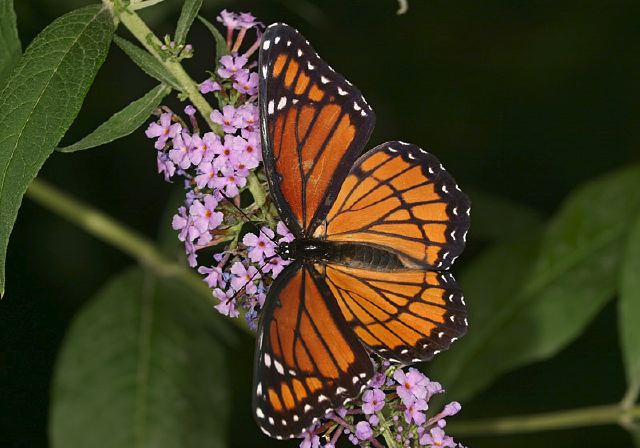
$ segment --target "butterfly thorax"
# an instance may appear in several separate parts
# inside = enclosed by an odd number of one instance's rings
[[[312,239],[301,238],[280,244],[278,248],[278,254],[283,258],[293,260],[325,260],[330,257],[332,250],[332,244],[318,239]]]
[[[363,244],[337,243],[316,239],[300,238],[288,243],[281,244],[278,249],[279,255],[286,259],[305,261],[323,261],[344,264],[356,267],[384,270],[395,269],[406,267],[402,260],[395,254],[389,251],[369,245]]]

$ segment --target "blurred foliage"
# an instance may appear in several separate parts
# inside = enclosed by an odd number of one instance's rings
[[[226,442],[229,408],[226,361],[221,338],[215,327],[216,320],[199,297],[193,297],[183,288],[155,280],[153,276],[138,269],[133,269],[114,278],[86,305],[69,330],[66,343],[59,357],[53,388],[50,434],[53,447],[131,447],[136,446],[225,447]]]
[[[474,202],[469,247],[454,269],[465,291],[470,312],[470,333],[424,370],[449,388],[448,399],[463,399],[462,419],[512,415],[618,402],[628,386],[638,380],[638,297],[640,186],[638,113],[640,102],[635,92],[640,46],[640,3],[620,1],[517,2],[504,0],[481,2],[410,1],[407,15],[396,16],[397,2],[389,0],[363,1],[265,0],[232,2],[204,1],[200,15],[212,22],[219,9],[250,10],[265,22],[284,21],[300,29],[324,58],[361,88],[377,113],[378,123],[371,144],[398,138],[420,144],[438,155]],[[263,438],[252,421],[250,406],[253,340],[243,333],[224,345],[214,330],[207,305],[175,285],[160,285],[137,268],[121,274],[126,257],[26,200],[21,209],[8,251],[6,296],[0,303],[0,447],[47,446],[47,426],[54,446],[103,446],[115,424],[125,446],[136,435],[131,415],[140,415],[140,391],[143,386],[145,432],[140,445],[213,446],[227,433],[229,446],[296,446]],[[98,150],[51,156],[40,175],[153,238],[156,229],[166,236],[170,213],[163,212],[171,190],[155,173],[155,152],[139,130]],[[76,142],[155,84],[114,45],[63,145]],[[196,81],[214,64],[215,40],[198,20],[187,35],[195,10],[180,13],[181,0],[167,0],[141,13],[158,35],[174,32],[178,18],[197,55],[184,64]],[[530,435],[464,438],[472,447],[630,445],[631,437],[618,426],[608,426]],[[56,17],[92,2],[83,0],[22,0],[15,4],[21,41],[29,42]],[[151,339],[150,351],[138,351],[141,334]],[[141,355],[149,376],[138,379]],[[1,15],[3,37],[9,15]],[[56,357],[58,367],[50,390]],[[174,252],[163,237],[167,253]]]

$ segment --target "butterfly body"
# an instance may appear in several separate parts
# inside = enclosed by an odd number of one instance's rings
[[[381,270],[392,270],[407,267],[396,254],[384,249],[364,244],[334,243],[318,239],[308,238],[300,238],[288,243],[281,244],[277,251],[280,256],[288,260],[297,260],[320,263],[328,262]]]
[[[370,354],[403,364],[429,360],[467,332],[466,308],[462,291],[448,270],[462,251],[469,225],[470,202],[436,157],[416,145],[393,140],[362,153],[374,125],[374,113],[358,89],[331,68],[296,30],[284,24],[269,25],[262,39],[259,60],[259,103],[264,166],[272,201],[295,239],[278,247],[279,255],[292,261],[270,286],[258,326],[254,373],[254,413],[258,424],[265,434],[281,439],[298,436],[321,418],[359,395],[375,371]]]

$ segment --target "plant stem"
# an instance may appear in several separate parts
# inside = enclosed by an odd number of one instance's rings
[[[113,4],[112,0],[103,0],[112,10],[116,12],[118,18],[123,24],[149,52],[152,55],[174,76],[182,88],[182,92],[186,95],[196,108],[212,130],[218,134],[222,133],[220,125],[212,122],[210,116],[212,108],[206,100],[200,93],[196,84],[193,80],[186,72],[180,63],[173,60],[159,53],[162,43],[141,18],[135,12],[130,9],[124,8],[113,8]]]
[[[158,277],[176,279],[212,303],[218,302],[213,299],[211,291],[205,284],[200,277],[187,267],[168,259],[148,240],[143,236],[98,210],[72,197],[40,179],[35,179],[28,188],[26,195],[31,199],[47,209],[63,217],[92,235],[124,252],[155,273]],[[245,331],[250,332],[243,319],[231,319],[234,323]]]
[[[395,448],[396,444],[390,432],[388,423],[382,412],[377,412],[376,414],[380,421],[380,427],[383,428],[382,434],[385,441],[387,445],[387,448]]]
[[[452,422],[447,425],[448,431],[457,436],[466,435],[476,435],[481,436],[538,432],[619,423],[625,420],[640,418],[640,406],[625,409],[619,404],[608,405],[580,408],[553,412],[510,417],[491,418],[468,421]]]

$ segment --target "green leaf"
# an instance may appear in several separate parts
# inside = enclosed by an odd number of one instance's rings
[[[225,37],[220,33],[216,27],[202,16],[198,16],[198,19],[206,26],[213,36],[215,40],[216,44],[216,60],[218,60],[223,56],[229,54],[229,49]]]
[[[120,138],[127,136],[143,125],[148,118],[171,90],[168,86],[160,85],[150,91],[141,98],[129,104],[123,109],[115,114],[90,134],[74,144],[57,149],[61,152],[68,153],[87,149],[103,145]]]
[[[169,86],[178,91],[181,91],[178,81],[169,73],[161,63],[145,50],[126,40],[116,35],[114,38],[115,43],[127,54],[132,61],[148,75]]]
[[[615,293],[622,245],[632,223],[630,216],[636,216],[640,206],[640,168],[634,167],[605,177],[589,183],[572,194],[547,228],[541,242],[539,254],[522,287],[500,306],[493,305],[487,318],[479,322],[470,321],[470,327],[465,342],[437,361],[431,374],[445,385],[455,399],[466,400],[508,371],[529,363],[551,357],[578,336],[597,313]],[[469,308],[486,306],[482,299],[466,293]],[[493,280],[493,285],[500,291],[502,281],[509,281],[507,272],[502,280]],[[499,262],[492,268],[498,271],[505,268]]]
[[[618,305],[618,316],[621,345],[628,386],[633,396],[629,397],[631,401],[635,403],[640,387],[640,219],[637,219],[626,242],[620,284],[620,295]]]
[[[202,6],[203,0],[185,0],[182,7],[180,16],[177,24],[174,41],[179,45],[185,43],[188,32],[192,25],[194,20]]]
[[[225,354],[219,339],[213,335],[212,326],[216,322],[214,310],[202,313],[200,298],[194,298],[190,291],[179,287],[173,282],[159,282],[136,267],[113,279],[85,307],[74,321],[64,342],[54,376],[50,431],[53,448],[190,447],[224,447],[229,408]]]
[[[472,202],[472,222],[471,235],[474,239],[497,240],[502,241],[520,236],[524,232],[528,232],[541,226],[544,220],[542,214],[531,208],[488,193],[473,190],[467,192]]]
[[[29,184],[72,123],[79,111],[85,96],[99,68],[105,60],[114,31],[113,21],[109,11],[99,4],[76,10],[57,19],[40,33],[28,48],[10,77],[0,99],[0,295],[4,290],[4,266],[8,241],[23,196]]]
[[[13,6],[13,0],[0,0],[0,88],[4,85],[6,80],[15,66],[22,52],[21,43],[18,35],[16,17]]]

